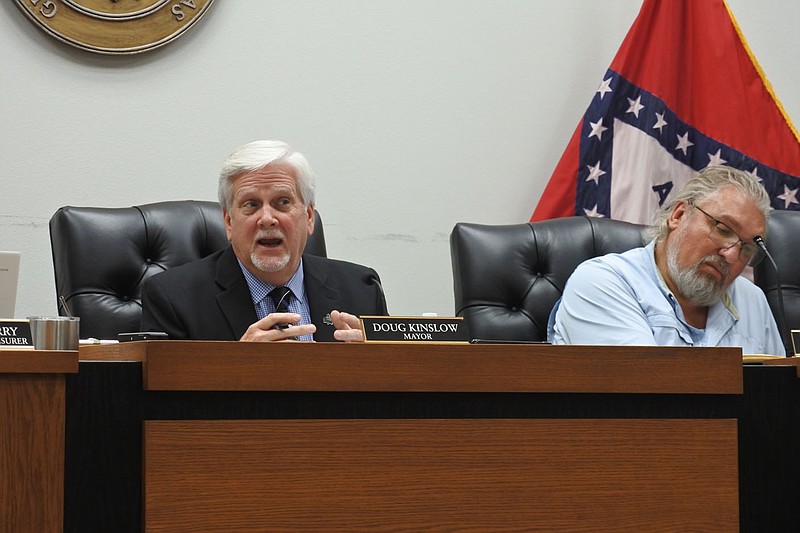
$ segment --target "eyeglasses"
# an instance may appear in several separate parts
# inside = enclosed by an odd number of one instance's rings
[[[738,234],[723,222],[712,216],[696,205],[689,203],[691,206],[696,208],[713,222],[709,236],[714,243],[722,249],[728,250],[740,243],[740,257],[746,258],[749,266],[755,266],[763,260],[764,256],[763,251],[753,243],[749,243],[740,238]]]

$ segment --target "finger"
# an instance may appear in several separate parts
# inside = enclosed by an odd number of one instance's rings
[[[363,336],[361,330],[357,329],[339,329],[334,332],[334,338],[337,340],[347,342],[363,342]]]
[[[268,336],[270,341],[281,341],[298,340],[299,337],[303,336],[312,335],[316,330],[316,326],[312,324],[305,324],[270,330],[269,332],[265,332]]]
[[[274,328],[266,330],[260,328],[257,322],[249,327],[239,341],[260,342],[271,342],[291,340],[301,336],[312,335],[316,330],[316,326],[312,324],[306,324],[277,329]]]
[[[249,326],[240,340],[245,341],[269,341],[284,340],[296,336],[312,334],[316,331],[316,327],[312,324],[292,326],[301,319],[300,315],[295,313],[271,313]]]
[[[330,312],[330,316],[334,324],[334,326],[338,327],[342,320],[341,319],[341,314],[342,313],[337,310],[333,310]]]
[[[360,330],[361,326],[360,319],[355,315],[349,313],[333,310],[335,311],[331,311],[331,317],[336,328],[341,330],[356,329]]]
[[[300,321],[302,317],[296,313],[275,313],[271,313],[254,323],[253,325],[263,330],[269,330],[274,328],[277,326],[285,326],[287,327]]]

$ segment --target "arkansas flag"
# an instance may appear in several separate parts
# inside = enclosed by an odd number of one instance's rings
[[[707,166],[722,164],[742,169],[759,178],[770,195],[774,209],[800,209],[800,201],[796,198],[800,182],[800,140],[741,35],[730,11],[722,0],[645,0],[640,12],[575,131],[532,216],[531,221],[577,215],[599,216],[648,225],[657,209],[696,172]]]

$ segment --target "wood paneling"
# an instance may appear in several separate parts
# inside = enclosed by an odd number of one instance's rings
[[[564,531],[581,532],[738,531],[737,420],[503,419],[413,420],[360,420],[145,421],[145,530],[149,532],[178,531],[434,531]]]
[[[742,354],[739,348],[612,347],[529,345],[464,345],[329,343],[324,346],[314,343],[258,343],[146,341],[144,385],[147,390],[254,390],[299,391],[493,392],[696,394],[742,394]]]
[[[348,344],[151,341],[94,348],[89,358],[81,348],[81,373],[68,381],[71,406],[68,431],[69,532],[81,533],[99,525],[109,531],[264,531],[268,530],[411,531],[737,531],[740,518],[737,419],[741,410],[743,367],[739,349],[512,345]],[[764,508],[748,517],[762,521]],[[98,510],[98,501],[108,502],[107,510]]]
[[[65,373],[76,373],[78,369],[78,351],[67,351],[2,350],[0,354],[0,532],[63,532],[65,422]]]
[[[74,373],[78,371],[78,351],[7,350],[1,350],[0,355],[0,373]]]

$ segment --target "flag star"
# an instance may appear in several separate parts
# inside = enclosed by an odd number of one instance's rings
[[[760,182],[764,180],[758,175],[758,170],[757,166],[751,171],[744,171],[748,174],[754,179]]]
[[[712,154],[708,153],[709,161],[708,166],[717,166],[722,165],[728,161],[722,159],[721,154],[721,149],[718,149],[716,153]]]
[[[598,120],[599,121],[594,123],[590,122],[590,125],[592,130],[588,137],[596,136],[600,140],[602,140],[602,136],[603,132],[609,129],[603,126],[603,117]]]
[[[600,99],[602,100],[605,94],[613,91],[611,90],[610,85],[612,78],[608,78],[603,81],[596,92],[600,94]]]
[[[783,200],[785,205],[784,208],[788,209],[791,204],[795,204],[800,203],[796,198],[797,193],[798,189],[790,189],[784,184],[784,192],[782,195],[778,195],[777,198]]]
[[[634,100],[629,98],[627,99],[629,103],[629,107],[626,113],[633,113],[637,119],[639,116],[639,112],[645,107],[641,103],[641,94]]]
[[[653,129],[658,129],[660,134],[661,133],[664,126],[668,124],[664,119],[664,117],[665,113],[660,113],[656,112],[655,114],[657,119],[656,123],[653,127]]]
[[[682,150],[685,156],[687,155],[687,151],[689,147],[695,145],[688,140],[689,133],[687,131],[683,136],[677,135],[678,140],[678,144],[674,150]]]
[[[595,181],[595,183],[599,184],[599,177],[607,173],[600,169],[600,160],[594,166],[586,165],[589,170],[589,174],[586,181]]]
[[[585,211],[586,216],[598,218],[604,218],[604,216],[597,211],[597,205],[596,205],[590,210],[584,208],[584,213]]]

